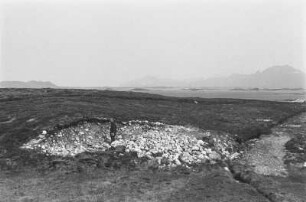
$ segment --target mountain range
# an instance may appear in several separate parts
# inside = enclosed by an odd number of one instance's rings
[[[4,81],[0,82],[0,88],[59,88],[59,87],[51,82],[47,81],[43,82],[44,81],[30,81],[26,82],[18,81]]]
[[[182,87],[199,88],[203,87],[218,88],[265,88],[269,89],[292,88],[306,88],[306,74],[302,71],[294,68],[288,65],[284,65],[282,66],[273,66],[268,68],[263,71],[258,71],[252,74],[234,74],[230,76],[226,77],[217,77],[205,79],[194,79],[184,80],[162,79],[155,77],[146,77],[134,80],[127,83],[123,84],[123,86],[132,87]]]
[[[230,76],[226,77],[217,77],[205,79],[199,79],[179,80],[163,78],[159,78],[150,76],[141,78],[122,84],[121,86],[124,87],[144,88],[149,87],[172,87],[195,88],[245,88],[243,89],[256,88],[278,89],[285,88],[306,88],[306,74],[302,71],[294,68],[288,65],[281,66],[273,66],[266,69],[262,71],[258,71],[252,74],[234,74]],[[62,88],[49,81],[30,81],[26,82],[18,81],[2,81],[0,84],[0,88]]]

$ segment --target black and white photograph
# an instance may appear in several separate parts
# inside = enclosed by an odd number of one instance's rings
[[[0,0],[0,202],[306,202],[306,0]]]

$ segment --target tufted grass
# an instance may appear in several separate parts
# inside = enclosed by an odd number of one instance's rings
[[[74,122],[79,120],[99,118],[103,117],[108,118],[113,117],[120,121],[127,121],[135,119],[163,122],[167,124],[182,125],[190,125],[207,130],[215,130],[229,133],[236,137],[238,141],[242,142],[270,132],[270,128],[297,114],[306,110],[304,104],[253,100],[225,99],[185,98],[168,97],[143,93],[116,91],[86,90],[70,89],[0,89],[0,155],[3,157],[14,158],[14,162],[20,162],[24,165],[40,163],[40,158],[36,154],[32,154],[19,149],[21,145],[40,134],[42,130],[51,130],[57,127],[64,127]],[[267,122],[257,121],[261,119],[270,119],[273,121]],[[193,100],[197,100],[197,105]],[[31,159],[31,155],[35,155]]]

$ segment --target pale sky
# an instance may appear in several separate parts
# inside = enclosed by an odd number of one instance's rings
[[[56,0],[0,0],[0,15],[1,53],[0,80],[14,80],[27,81],[31,80],[50,81],[62,86],[116,86],[127,81],[146,76],[155,76],[163,78],[182,79],[228,75],[235,73],[249,74],[274,65],[290,65],[301,70],[305,69],[306,26],[305,3],[301,0],[122,0]]]

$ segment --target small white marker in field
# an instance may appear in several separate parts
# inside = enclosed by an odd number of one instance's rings
[[[229,168],[228,167],[224,167],[224,171],[225,170],[229,172],[230,172]]]
[[[45,131],[44,129],[42,132],[43,135],[46,135],[47,133],[46,129]]]
[[[32,122],[36,120],[35,118],[30,118],[32,119],[27,120],[27,122]]]

